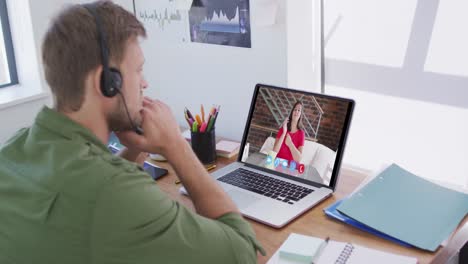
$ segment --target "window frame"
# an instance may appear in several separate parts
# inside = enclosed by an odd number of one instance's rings
[[[0,0],[0,19],[2,27],[4,43],[6,53],[6,57],[9,71],[10,83],[0,84],[0,89],[6,87],[18,84],[18,79],[15,56],[12,38],[10,27],[8,12],[6,0]]]

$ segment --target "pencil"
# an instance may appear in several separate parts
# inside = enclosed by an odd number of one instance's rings
[[[328,236],[320,245],[318,249],[316,251],[315,255],[313,256],[312,263],[317,263],[318,258],[319,259],[328,243],[330,238]]]
[[[203,104],[201,104],[201,108],[202,122],[205,122],[205,114]]]
[[[207,167],[206,166],[207,171],[209,171],[216,168],[216,164],[213,164],[211,165]]]
[[[200,125],[202,124],[202,120],[198,114],[197,114],[195,118],[199,126]]]

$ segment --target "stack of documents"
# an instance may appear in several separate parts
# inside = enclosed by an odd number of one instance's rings
[[[216,151],[218,156],[227,157],[225,158],[230,158],[235,155],[238,154],[239,150],[240,144],[241,143],[227,140],[220,140],[216,145]]]
[[[374,229],[367,226],[341,213],[337,210],[337,208],[343,201],[344,200],[339,200],[330,206],[324,209],[325,214],[329,217],[345,223],[359,229],[380,237],[396,243],[406,247],[411,247],[411,245],[403,241],[399,240],[387,235],[386,234]]]
[[[385,238],[409,244],[419,248],[431,251],[435,251],[443,241],[448,238],[468,212],[468,194],[455,191],[441,186],[419,177],[394,164],[384,170],[366,185],[347,199],[344,200],[334,208],[327,208],[328,212],[335,209],[354,224],[361,224],[362,230],[367,228],[371,231],[377,231],[377,235],[385,236]]]

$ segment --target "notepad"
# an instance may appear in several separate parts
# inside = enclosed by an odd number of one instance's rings
[[[316,237],[303,235],[292,233],[283,243],[266,264],[311,264],[313,259],[316,264],[355,264],[368,263],[391,264],[413,264],[417,263],[417,259],[410,257],[389,253],[349,243],[340,242],[331,240],[320,250],[324,240]]]
[[[338,206],[337,210],[361,223],[395,238],[425,250],[435,251],[438,247],[455,229],[468,212],[468,195],[443,187],[413,174],[396,165],[392,164],[361,189]]]
[[[238,142],[231,141],[227,140],[220,140],[216,145],[216,151],[218,156],[229,158],[235,155],[239,152],[240,143]]]
[[[282,245],[279,250],[279,255],[281,260],[282,259],[300,263],[311,263],[314,256],[321,245],[324,241],[323,239],[292,233]]]
[[[317,264],[327,264],[331,263],[338,264],[358,264],[367,263],[390,264],[416,264],[417,260],[416,258],[398,255],[377,250],[349,243],[340,242],[336,241],[330,241],[325,249],[318,259]]]

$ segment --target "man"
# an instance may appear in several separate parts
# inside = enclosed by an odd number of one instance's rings
[[[31,128],[21,130],[3,145],[0,151],[0,263],[256,263],[256,251],[261,249],[250,226],[240,215],[236,206],[208,174],[178,131],[178,126],[168,106],[159,101],[143,97],[143,90],[148,86],[143,76],[144,58],[138,40],[146,35],[145,29],[132,14],[109,1],[100,1],[91,5],[73,5],[61,12],[52,22],[43,42],[42,53],[46,79],[54,96],[54,109],[43,107]],[[197,213],[192,212],[166,196],[143,170],[134,162],[142,152],[160,153],[166,157],[189,192]],[[121,152],[121,157],[112,156],[105,146],[111,131],[118,131],[117,136],[128,148]],[[135,132],[140,125],[144,132],[141,136]]]

